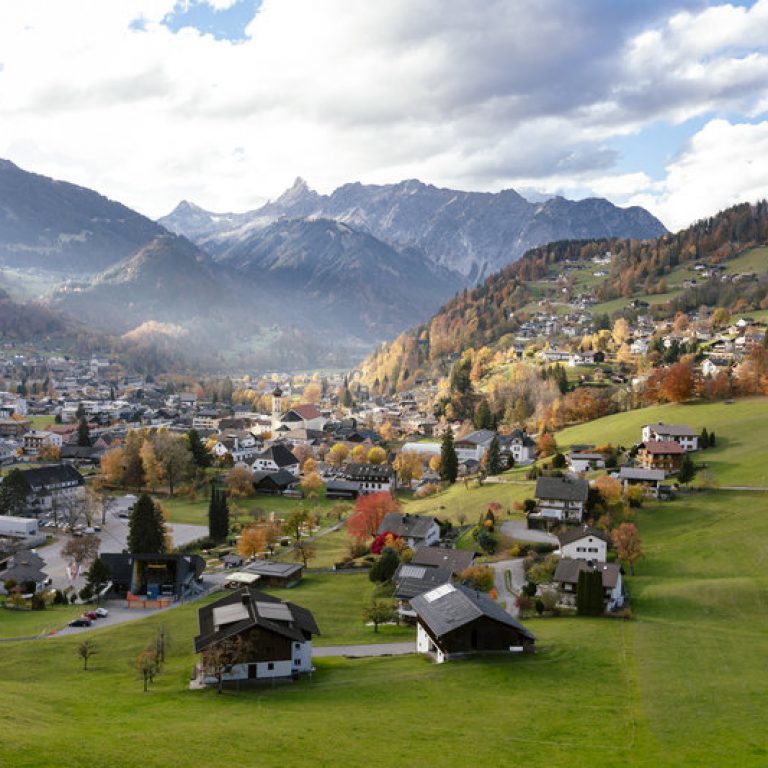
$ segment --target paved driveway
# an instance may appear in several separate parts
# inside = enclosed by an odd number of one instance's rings
[[[518,610],[515,601],[516,594],[520,592],[525,583],[525,575],[523,567],[523,558],[516,558],[495,562],[490,564],[494,571],[494,585],[498,594],[498,600],[509,614],[513,616],[518,616]],[[506,571],[510,571],[512,584],[512,592],[507,587],[506,580],[504,575]]]
[[[548,543],[559,547],[559,542],[556,536],[542,530],[535,530],[528,529],[524,520],[510,520],[502,523],[502,534],[519,541],[533,543]]]

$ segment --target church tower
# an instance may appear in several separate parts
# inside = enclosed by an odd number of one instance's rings
[[[278,385],[276,386],[272,394],[272,415],[271,420],[273,437],[277,430],[280,425],[280,418],[282,411],[282,392]]]

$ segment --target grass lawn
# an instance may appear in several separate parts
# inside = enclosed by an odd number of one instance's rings
[[[475,523],[480,514],[487,512],[488,504],[495,501],[501,504],[504,510],[512,509],[514,502],[532,497],[535,484],[524,480],[524,475],[528,468],[520,468],[509,473],[505,473],[500,476],[510,482],[494,483],[485,482],[481,488],[470,482],[469,488],[465,488],[463,482],[459,480],[445,491],[424,499],[409,499],[403,502],[403,510],[413,514],[425,514],[458,523],[458,515],[462,513],[466,516],[466,523]]]
[[[741,272],[765,273],[768,269],[768,248],[764,247],[749,250],[737,257],[726,262],[726,272],[729,274],[735,274]]]
[[[119,627],[98,629],[89,634],[99,650],[85,673],[75,652],[81,636],[3,644],[0,655],[3,737],[0,741],[0,764],[17,768],[114,765],[148,768],[178,763],[180,752],[203,755],[206,766],[407,766],[522,765],[555,767],[766,766],[768,756],[764,719],[768,648],[768,576],[765,571],[768,536],[765,494],[709,492],[646,507],[636,517],[648,553],[631,582],[637,619],[631,621],[592,619],[532,619],[525,622],[538,638],[536,656],[482,658],[438,666],[416,656],[362,660],[318,659],[312,680],[245,693],[189,692],[185,686],[195,659],[190,643],[197,629],[195,604]],[[310,576],[303,585],[279,594],[314,610],[326,643],[377,639],[358,617],[373,588],[364,576]],[[130,662],[152,640],[161,622],[172,639],[167,665],[147,695]],[[371,734],[389,734],[385,744],[371,739]]]
[[[51,606],[42,611],[6,609],[0,606],[0,638],[34,637],[38,635],[54,633],[68,624],[69,621],[81,615],[87,608],[81,604],[73,606]]]
[[[51,415],[35,415],[26,417],[31,423],[32,428],[38,430],[43,430],[55,424],[55,417]]]
[[[284,517],[299,506],[303,506],[310,510],[317,510],[326,522],[332,508],[337,502],[327,500],[323,498],[298,500],[279,496],[255,495],[244,499],[229,500],[230,510],[236,512],[235,507],[244,513],[256,507],[260,508],[268,514],[274,511],[277,516]],[[165,497],[158,497],[166,512],[169,522],[202,525],[207,525],[209,500],[205,498],[199,498],[193,501],[182,497],[169,498]]]
[[[641,429],[644,424],[658,422],[687,424],[699,431],[705,427],[716,434],[716,447],[695,453],[694,463],[705,462],[722,485],[739,485],[768,486],[768,398],[750,398],[736,401],[732,404],[718,403],[704,403],[656,406],[610,416],[591,422],[562,430],[556,434],[557,443],[561,451],[574,444],[613,444],[628,447],[641,440]]]

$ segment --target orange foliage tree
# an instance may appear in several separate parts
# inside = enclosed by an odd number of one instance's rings
[[[666,372],[661,387],[661,393],[666,400],[677,403],[682,402],[690,398],[694,391],[695,381],[693,368],[690,363],[681,361],[669,367]]]
[[[400,507],[399,501],[387,492],[380,492],[359,497],[356,502],[354,511],[347,520],[347,529],[349,534],[359,541],[375,536],[386,514],[398,511]]]

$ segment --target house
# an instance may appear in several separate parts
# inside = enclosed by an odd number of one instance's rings
[[[677,472],[680,468],[685,450],[678,442],[668,441],[651,440],[641,444],[636,456],[636,462],[641,468],[648,469],[662,470],[667,474]]]
[[[280,495],[289,490],[298,482],[297,477],[290,472],[284,469],[276,471],[257,471],[253,473],[253,486],[256,492],[265,495]]]
[[[59,434],[52,432],[36,430],[32,430],[23,434],[23,446],[24,452],[28,455],[35,456],[40,454],[44,448],[61,448],[62,444],[62,438]]]
[[[500,455],[502,459],[507,455],[511,456],[514,464],[518,466],[530,464],[536,459],[536,445],[533,439],[529,437],[525,431],[517,428],[508,435],[499,435]],[[510,462],[506,463],[511,466]]]
[[[694,429],[686,425],[657,423],[643,426],[642,431],[642,441],[645,442],[651,441],[674,442],[678,443],[686,452],[691,451],[696,451],[698,448],[698,436]]]
[[[253,471],[265,471],[274,472],[283,469],[293,474],[295,478],[299,478],[299,470],[300,464],[298,459],[286,446],[279,443],[276,443],[271,446],[262,452],[256,453],[252,463]]]
[[[73,500],[75,501],[84,497],[85,482],[84,478],[76,468],[67,464],[31,468],[24,473],[30,487],[34,505],[48,510],[56,503],[60,501]]]
[[[630,346],[630,350],[631,354],[636,355],[644,356],[648,354],[650,343],[648,338],[639,337],[634,339]]]
[[[0,589],[7,581],[13,581],[22,586],[34,584],[34,589],[29,590],[39,593],[43,591],[49,580],[48,576],[42,569],[46,563],[38,554],[30,550],[19,550],[11,557],[7,569],[0,573]]]
[[[604,532],[590,526],[584,525],[557,535],[560,545],[560,554],[562,558],[566,558],[606,562],[608,548],[612,546],[612,541],[609,535]]]
[[[415,549],[421,546],[429,546],[440,543],[440,529],[436,518],[397,512],[391,512],[386,514],[376,534],[391,533],[405,540],[410,548]]]
[[[394,596],[398,603],[398,614],[403,619],[409,620],[414,619],[416,615],[411,606],[410,600],[418,595],[426,593],[438,586],[452,582],[452,572],[449,568],[420,565],[415,565],[411,563],[401,563],[393,576],[392,580],[395,586]]]
[[[139,596],[146,596],[146,599],[155,601],[160,598],[177,599],[195,594],[197,586],[205,568],[205,561],[198,555],[121,553],[101,553],[98,557],[109,570],[113,593],[127,596],[129,604]]]
[[[312,671],[312,636],[321,634],[312,613],[306,609],[250,588],[242,588],[198,610],[199,633],[194,642],[195,652],[202,653],[223,643],[231,650],[230,663],[225,665],[222,677],[223,681],[239,681],[280,678],[293,678]],[[200,674],[203,684],[217,683],[216,676],[202,664]]]
[[[567,458],[569,467],[573,473],[580,473],[598,469],[605,469],[605,458],[603,454],[591,452],[570,452]]]
[[[393,492],[397,489],[396,474],[391,466],[384,464],[358,463],[349,463],[346,468],[344,474],[345,481],[358,484],[359,495],[383,492]]]
[[[438,663],[480,652],[533,652],[536,638],[497,603],[486,596],[462,585],[444,584],[428,592],[414,597],[411,601],[411,606],[416,615],[417,627],[417,652],[429,655]]]
[[[245,573],[258,576],[258,582],[260,587],[277,587],[290,588],[301,582],[303,575],[303,565],[299,563],[283,563],[267,561],[256,561],[244,569]]]
[[[609,611],[614,611],[622,607],[624,603],[624,586],[620,566],[616,563],[609,563],[578,559],[563,558],[559,561],[553,579],[560,589],[564,604],[575,605],[579,574],[580,572],[590,570],[599,570],[602,574],[605,608]]]
[[[666,473],[662,470],[658,469],[647,469],[640,467],[630,467],[624,466],[620,468],[617,478],[623,484],[625,491],[629,486],[636,485],[641,485],[650,491],[654,496],[658,495],[658,488],[665,478]]]
[[[274,389],[273,395],[271,424],[273,435],[283,431],[289,431],[299,429],[322,431],[327,421],[317,407],[312,404],[295,405],[283,413],[282,408],[283,393],[279,386]]]
[[[440,547],[430,547],[420,546],[415,551],[410,562],[414,565],[422,565],[437,568],[448,568],[454,576],[458,576],[474,563],[476,553],[471,550],[448,549]]]
[[[529,514],[529,518],[561,522],[581,522],[589,489],[589,482],[585,479],[567,476],[565,477],[538,477],[536,485],[535,496],[537,501],[536,510]]]
[[[454,441],[454,446],[459,462],[466,462],[469,460],[480,462],[487,452],[496,433],[492,430],[483,429],[475,431]]]
[[[360,494],[360,488],[357,482],[348,481],[342,478],[334,478],[327,481],[326,486],[326,499],[333,500],[355,500]]]

